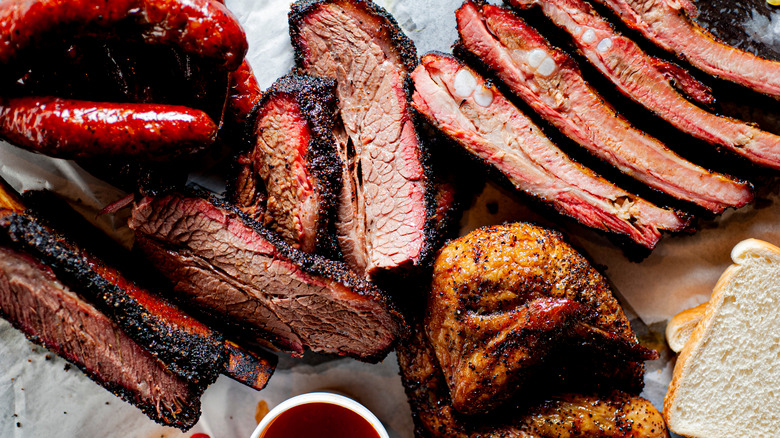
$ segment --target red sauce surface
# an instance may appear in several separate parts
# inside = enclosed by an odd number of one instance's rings
[[[356,413],[348,409],[334,404],[318,402],[299,405],[289,409],[276,417],[262,434],[260,438],[379,438],[379,435],[369,422]]]

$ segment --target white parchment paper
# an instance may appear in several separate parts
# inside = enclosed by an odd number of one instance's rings
[[[187,434],[153,424],[139,411],[99,387],[74,368],[68,370],[65,361],[30,343],[4,321],[0,321],[0,437],[179,437],[202,431],[213,438],[249,436],[255,426],[255,410],[260,401],[271,407],[294,395],[315,390],[336,390],[353,396],[378,415],[394,438],[414,436],[411,415],[403,392],[394,353],[379,365],[369,365],[348,359],[325,360],[309,357],[305,360],[283,359],[267,388],[259,393],[222,376],[203,396],[203,415],[197,426]],[[666,236],[649,258],[640,263],[633,263],[603,237],[575,224],[563,230],[575,244],[587,251],[595,262],[606,267],[606,272],[627,305],[628,311],[656,330],[663,330],[663,322],[680,310],[705,301],[721,273],[730,264],[729,253],[734,244],[750,236],[780,245],[780,197],[775,187],[755,205],[726,213],[716,220],[703,223],[703,228],[695,235]],[[0,174],[18,190],[46,188],[67,196],[90,219],[106,204],[122,197],[124,193],[90,176],[68,161],[56,160],[26,152],[0,141]],[[288,0],[227,0],[227,4],[246,28],[250,43],[249,59],[263,89],[291,69],[293,61],[287,26]],[[377,2],[389,10],[416,44],[420,54],[430,50],[447,51],[456,37],[454,13],[461,0],[386,0]],[[522,220],[544,221],[502,189],[490,182],[461,220],[462,234],[485,224]],[[650,366],[645,395],[659,407],[671,375],[672,363],[664,360]],[[126,239],[130,234],[122,221],[105,215],[97,221],[104,230]]]

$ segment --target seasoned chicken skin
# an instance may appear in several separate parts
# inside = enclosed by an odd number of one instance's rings
[[[410,403],[415,423],[415,435],[419,438],[629,438],[668,438],[668,432],[661,413],[647,400],[618,391],[611,392],[605,396],[568,394],[552,397],[523,406],[504,408],[490,416],[468,416],[460,414],[453,408],[444,376],[439,368],[432,348],[421,327],[409,339],[399,344],[398,355],[402,378]]]
[[[591,368],[591,375],[627,382],[627,389],[641,390],[644,368],[643,361],[655,358],[657,353],[638,344],[636,337],[604,277],[591,266],[586,259],[563,241],[559,233],[523,223],[485,227],[452,242],[442,249],[435,262],[431,294],[428,302],[425,325],[427,334],[443,371],[455,409],[465,414],[486,413],[513,395],[542,371],[557,366],[573,368]]]

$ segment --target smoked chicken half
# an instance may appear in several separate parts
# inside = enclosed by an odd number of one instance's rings
[[[503,407],[490,415],[467,416],[453,409],[445,380],[429,341],[419,327],[410,338],[399,344],[398,355],[402,378],[409,400],[415,424],[415,436],[419,438],[646,438],[669,438],[663,418],[658,410],[647,400],[619,391],[608,392],[603,395],[566,393],[528,401],[523,404]]]
[[[542,385],[545,389],[572,382],[586,382],[589,390],[619,388],[638,394],[643,386],[644,361],[656,358],[657,353],[640,345],[605,278],[581,255],[564,242],[559,233],[524,223],[516,223],[482,228],[450,243],[441,250],[435,262],[433,279],[425,319],[425,329],[447,382],[454,409],[465,414],[485,413],[500,405],[522,389],[525,396]]]

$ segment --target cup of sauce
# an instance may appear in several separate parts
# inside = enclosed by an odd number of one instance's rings
[[[337,394],[325,392],[314,392],[293,397],[283,402],[271,410],[258,425],[251,437],[252,438],[389,438],[388,433],[376,416],[361,404],[347,397]]]

